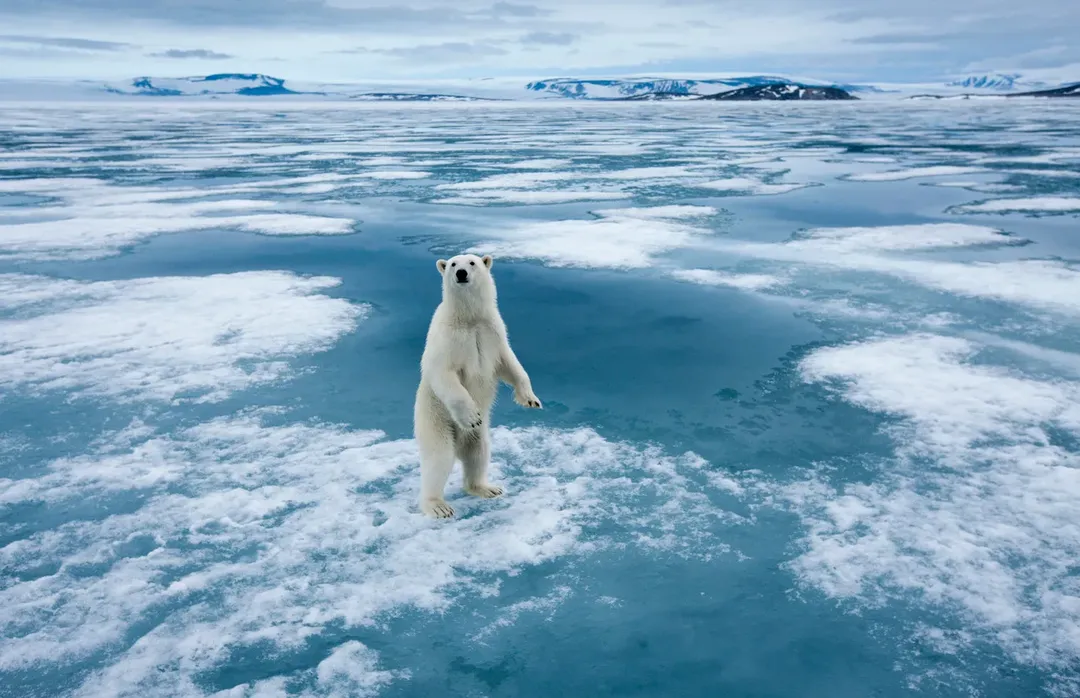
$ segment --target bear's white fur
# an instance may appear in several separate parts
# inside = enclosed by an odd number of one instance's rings
[[[414,408],[414,432],[419,446],[421,461],[420,509],[429,516],[440,518],[453,517],[454,511],[444,498],[444,489],[456,458],[462,461],[465,491],[473,495],[488,498],[501,496],[503,489],[488,482],[487,476],[490,454],[489,417],[500,379],[514,388],[514,400],[523,407],[541,408],[540,400],[534,394],[529,377],[509,345],[505,324],[498,310],[495,284],[490,272],[492,256],[459,255],[447,260],[437,260],[437,267],[443,279],[443,297],[431,321],[421,362],[421,377]]]

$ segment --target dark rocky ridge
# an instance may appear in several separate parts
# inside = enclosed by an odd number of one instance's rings
[[[976,99],[994,99],[1024,97],[1055,98],[1080,98],[1080,83],[1075,83],[1054,88],[1002,94],[982,94],[968,93],[948,95],[934,94],[916,94],[906,98],[913,100],[950,100],[959,99],[963,100]]]
[[[619,101],[661,101],[666,100],[695,101],[699,100],[722,101],[820,101],[857,100],[858,98],[841,88],[829,86],[812,86],[793,83],[772,83],[768,84],[749,86],[708,95],[688,95],[684,93],[668,92],[654,92],[616,99]]]
[[[782,101],[803,100],[854,100],[859,99],[845,90],[836,87],[826,86],[809,86],[792,83],[751,86],[711,95],[701,96],[699,99],[721,101],[749,101],[772,100]]]
[[[1033,97],[1064,98],[1076,98],[1080,97],[1080,82],[1075,84],[1067,85],[1056,88],[1008,94],[1007,97],[1020,97],[1024,96]]]

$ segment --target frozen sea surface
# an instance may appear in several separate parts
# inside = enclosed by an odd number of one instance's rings
[[[732,697],[1073,696],[1080,692],[1080,110],[1070,104],[495,105],[198,105],[139,101],[108,106],[0,107],[0,695],[23,698],[71,696],[728,696]],[[494,471],[509,493],[494,502],[467,498],[450,482],[457,520],[434,523],[413,511],[419,477],[410,417],[425,329],[441,292],[434,260],[463,250],[494,253],[502,310],[545,411],[523,411],[504,396],[496,410]]]

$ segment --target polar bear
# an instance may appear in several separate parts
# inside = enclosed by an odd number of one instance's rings
[[[488,482],[487,476],[490,454],[489,417],[500,379],[514,388],[514,400],[526,408],[543,408],[533,391],[530,379],[509,345],[506,327],[498,309],[495,284],[491,275],[492,257],[465,254],[437,261],[436,266],[442,277],[442,300],[431,320],[421,361],[421,377],[414,408],[414,432],[420,450],[421,474],[419,507],[424,514],[436,518],[450,518],[455,512],[444,500],[444,489],[456,457],[462,461],[465,491],[476,496],[490,498],[502,495],[503,489]]]

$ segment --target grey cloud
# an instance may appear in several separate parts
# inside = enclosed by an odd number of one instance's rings
[[[1033,50],[1025,54],[1014,57],[1012,67],[1023,69],[1035,69],[1052,67],[1066,63],[1080,63],[1080,46],[1073,45],[1057,45]]]
[[[59,50],[41,47],[34,48],[24,47],[13,47],[0,45],[0,57],[26,59],[70,58],[72,53]]]
[[[798,14],[843,24],[871,20],[894,22],[898,32],[937,34],[947,33],[951,30],[965,31],[976,25],[996,24],[1010,31],[1034,29],[1059,33],[1075,26],[1080,19],[1080,4],[1072,0],[1031,0],[1026,4],[1008,0],[881,0],[757,0],[754,4],[755,15]],[[662,5],[740,11],[746,4],[730,0],[662,0]]]
[[[67,37],[54,37],[19,35],[0,35],[0,42],[26,44],[42,47],[96,51],[116,51],[133,47],[132,44]]]
[[[953,38],[958,35],[954,32],[927,32],[923,33],[907,32],[893,32],[863,37],[854,38],[848,42],[854,44],[879,45],[914,44],[925,44],[929,42],[936,42]]]
[[[491,6],[490,11],[492,15],[497,16],[527,18],[531,18],[547,16],[551,14],[550,10],[531,5],[523,5],[505,2],[498,2]]]
[[[174,0],[4,0],[0,5],[0,15],[23,21],[32,17],[71,20],[78,17],[115,21],[142,20],[192,27],[225,27],[280,28],[316,30],[339,30],[345,27],[382,32],[437,28],[444,31],[451,28],[510,26],[515,20],[542,17],[551,13],[534,5],[499,2],[484,8],[470,11],[447,7],[416,8],[393,4],[391,0],[357,0],[351,5],[336,4],[326,0],[194,0],[185,3]]]
[[[837,25],[849,25],[850,38],[840,40],[846,48],[831,56],[821,50],[801,61],[794,53],[772,64],[764,55],[748,62],[767,70],[838,74],[851,73],[859,79],[937,79],[967,72],[977,63],[985,70],[1007,70],[1025,67],[1012,57],[1031,56],[1030,65],[1052,67],[1070,62],[1068,52],[1051,55],[1033,53],[1048,46],[1076,44],[1073,28],[1080,23],[1080,4],[1073,0],[1034,0],[1025,5],[1009,0],[903,0],[818,0],[796,3],[788,0],[760,0],[754,9],[767,14],[797,11]],[[725,0],[666,0],[667,4],[706,7]],[[857,61],[852,58],[851,48],[860,48]],[[878,31],[865,31],[877,25]]]
[[[871,44],[899,43],[920,44],[928,42],[947,44],[946,49],[967,53],[972,51],[983,54],[1002,48],[1001,43],[1013,45],[1045,45],[1070,40],[1073,27],[1080,21],[1080,5],[1072,0],[1036,0],[1026,5],[1009,0],[980,0],[977,4],[959,0],[907,0],[903,3],[884,0],[860,0],[846,8],[837,0],[830,0],[830,6],[839,10],[836,14],[827,15],[827,19],[843,23],[871,20],[888,21],[897,25],[897,31],[883,33],[878,37],[867,37],[858,43]]]
[[[378,53],[413,63],[421,63],[455,61],[505,55],[509,52],[493,43],[446,42],[439,44],[433,44],[389,49],[369,50],[360,50],[364,52]]]
[[[536,31],[525,35],[521,39],[522,44],[539,45],[567,46],[576,42],[580,37],[575,34],[567,32],[554,32]]]
[[[220,53],[211,50],[203,49],[170,49],[166,51],[148,54],[153,57],[158,57],[178,59],[196,59],[217,60],[233,58],[234,56],[230,54]]]
[[[965,67],[966,71],[978,72],[1001,69],[1010,70],[1037,70],[1065,65],[1080,65],[1080,46],[1073,44],[1058,44],[1011,55],[1003,55],[997,54],[991,58],[986,58],[973,62]],[[1073,78],[1080,81],[1080,71]]]
[[[725,16],[804,18],[812,30],[831,23],[837,50],[818,44],[803,54],[797,45],[775,48],[776,42],[764,41],[762,50],[719,59],[702,46],[698,57],[671,58],[669,72],[685,70],[695,72],[746,70],[808,74],[851,75],[851,79],[934,78],[955,74],[977,63],[993,70],[1060,65],[1078,60],[1073,27],[1080,25],[1080,4],[1075,0],[1035,0],[1021,5],[1012,0],[771,0],[758,0],[752,8],[736,0],[655,0],[634,5],[656,29],[653,40],[639,45],[681,57],[695,47],[667,45],[679,41],[684,19],[699,32],[713,27],[720,42],[725,35]],[[147,21],[183,32],[245,28],[269,34],[326,32],[354,37],[356,45],[384,44],[389,36],[402,48],[386,50],[354,49],[345,53],[382,55],[406,64],[476,64],[488,72],[517,71],[527,62],[510,56],[518,52],[535,54],[542,46],[563,46],[567,52],[593,34],[616,40],[623,20],[617,11],[602,16],[567,0],[419,0],[431,7],[401,5],[405,0],[0,0],[0,27],[44,20],[59,26],[140,26]],[[2,56],[52,50],[70,58],[77,51],[119,51],[125,44],[46,37],[0,38]],[[588,70],[612,73],[659,69],[658,64],[615,66],[608,65],[600,42]],[[43,38],[54,43],[29,43],[30,38]]]

